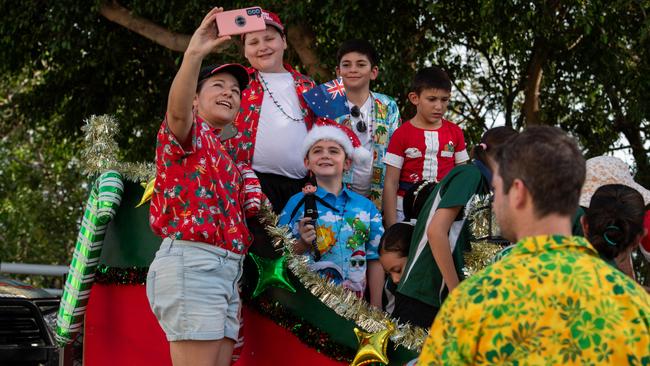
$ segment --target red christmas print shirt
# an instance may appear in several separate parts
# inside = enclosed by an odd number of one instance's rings
[[[156,158],[156,179],[150,207],[150,223],[153,230],[159,236],[211,244],[239,254],[245,253],[252,239],[245,222],[243,207],[244,197],[243,180],[237,167],[222,145],[214,129],[196,116],[191,134],[191,142],[184,149],[168,127],[166,121],[163,122],[157,137]]]

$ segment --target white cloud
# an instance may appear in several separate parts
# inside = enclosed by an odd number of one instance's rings
[[[358,214],[358,218],[363,222],[369,222],[370,220],[370,213],[366,211],[360,211]]]
[[[318,218],[324,222],[329,222],[333,223],[338,221],[340,219],[330,211],[329,211],[323,216],[322,216]]]

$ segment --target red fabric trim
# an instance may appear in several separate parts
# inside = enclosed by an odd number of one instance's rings
[[[168,342],[149,306],[144,285],[108,285],[95,283],[92,287],[85,320],[83,362],[84,366],[148,365],[171,366]],[[304,344],[289,331],[277,325],[271,320],[244,306],[243,310],[244,322],[244,345],[241,351],[239,360],[234,363],[235,366],[315,365],[330,366],[341,366],[347,364],[332,360]]]

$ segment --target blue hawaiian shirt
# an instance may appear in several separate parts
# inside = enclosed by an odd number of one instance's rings
[[[401,124],[401,120],[398,107],[394,99],[386,95],[371,91],[371,95],[374,100],[374,104],[373,108],[374,114],[372,117],[375,123],[372,136],[373,159],[372,168],[372,175],[368,197],[380,210],[382,207],[382,197],[386,167],[383,162],[383,158],[386,153],[389,141],[395,131]],[[351,127],[349,119],[350,115],[343,115],[335,119],[339,123]],[[343,180],[346,185],[351,185],[353,180],[352,169],[343,174],[345,175]]]
[[[362,296],[365,290],[367,261],[379,259],[378,246],[384,231],[380,212],[370,200],[346,188],[342,189],[338,196],[328,192],[319,187],[314,194],[336,210],[332,210],[317,200],[316,206],[319,214],[316,224],[317,247],[321,257],[319,261],[310,260],[310,268],[325,277]],[[288,225],[297,239],[299,238],[298,223],[304,216],[303,192],[291,197],[280,215],[279,220],[279,225]]]

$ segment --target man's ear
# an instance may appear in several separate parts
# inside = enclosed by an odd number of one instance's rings
[[[335,70],[337,78],[341,77],[340,72],[340,67],[337,65],[335,68]]]
[[[409,92],[408,94],[408,98],[411,103],[416,106],[419,104],[419,96],[417,93],[413,92]]]
[[[514,208],[519,209],[523,209],[529,201],[532,201],[532,196],[530,196],[530,193],[524,183],[521,179],[515,178],[513,181],[508,194],[511,200]]]

